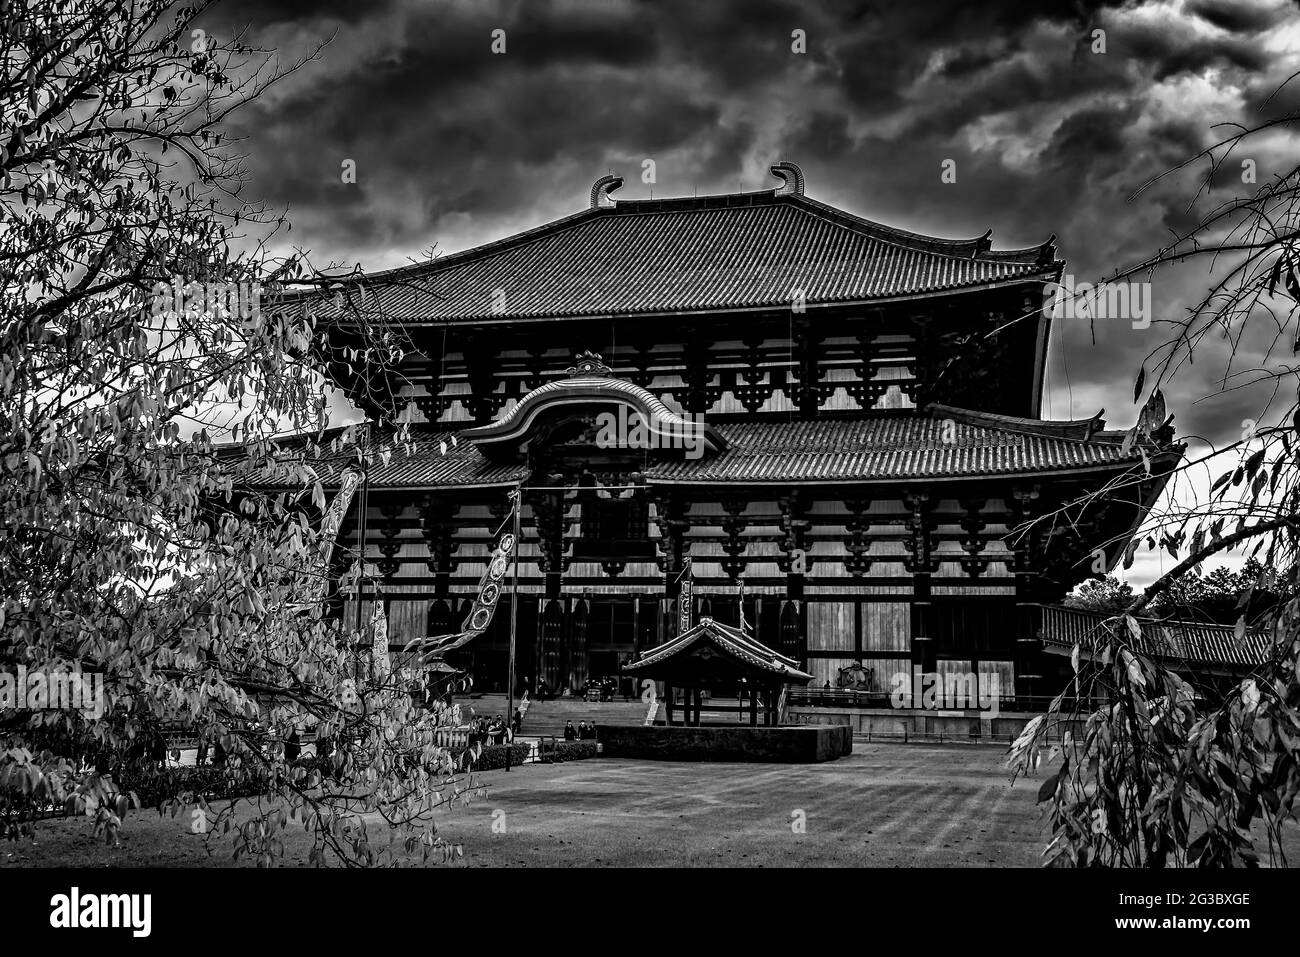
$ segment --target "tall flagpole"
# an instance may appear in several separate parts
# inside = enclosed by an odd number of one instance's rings
[[[361,680],[363,676],[361,672],[361,643],[365,641],[361,634],[363,614],[362,609],[365,582],[367,521],[369,482],[369,457],[362,453],[363,474],[358,522],[358,573],[356,583],[356,627],[358,634],[352,666],[353,676],[356,680]],[[367,441],[369,437],[368,431],[366,437]]]
[[[520,539],[520,517],[522,501],[522,481],[516,487],[514,495],[513,524],[511,619],[510,626],[507,685],[508,697],[507,712],[505,716],[507,729],[512,728],[514,711],[514,685],[516,665],[516,645],[518,610],[519,557]],[[508,733],[505,766],[506,771],[511,771],[512,736]]]

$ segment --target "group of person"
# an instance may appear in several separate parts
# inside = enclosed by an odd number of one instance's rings
[[[509,725],[505,722],[503,715],[499,713],[491,719],[484,717],[478,717],[470,725],[470,740],[472,744],[475,740],[485,743],[502,744],[512,740],[520,733],[522,721],[522,711],[516,707]]]
[[[589,725],[586,721],[580,721],[576,729],[571,721],[567,721],[564,730],[564,737],[566,741],[581,740],[595,740],[597,735],[596,728],[596,722],[592,721]]]

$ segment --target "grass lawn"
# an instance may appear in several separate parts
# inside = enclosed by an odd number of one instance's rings
[[[446,813],[439,825],[442,837],[464,843],[464,866],[771,866],[775,865],[926,866],[1037,866],[1043,845],[1042,812],[1034,803],[1041,776],[1011,783],[998,748],[856,743],[853,756],[822,765],[706,764],[600,759],[487,772],[476,777],[489,788],[486,796]],[[229,842],[191,834],[186,814],[160,819],[155,811],[130,816],[119,849],[92,841],[87,822],[55,821],[38,828],[38,841],[0,844],[0,867],[58,865],[125,867],[147,865],[183,867],[233,866]],[[291,822],[286,836],[285,866],[305,866],[310,845],[298,824]],[[1287,848],[1289,860],[1300,861],[1300,838],[1293,829]],[[791,827],[797,812],[802,812],[803,833]]]

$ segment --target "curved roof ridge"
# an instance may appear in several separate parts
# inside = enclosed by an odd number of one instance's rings
[[[630,381],[609,375],[608,367],[591,361],[583,363],[586,353],[566,378],[550,380],[529,391],[495,421],[469,428],[459,434],[472,444],[494,445],[519,439],[530,427],[535,418],[552,407],[594,402],[613,402],[628,405],[638,413],[646,430],[671,442],[675,438],[696,436],[704,446],[715,452],[725,450],[726,442],[709,424],[686,418],[674,411],[656,394]]]
[[[1086,419],[1053,420],[1009,415],[961,408],[940,403],[930,403],[925,408],[925,412],[935,417],[949,417],[961,420],[973,425],[981,425],[1006,431],[1027,432],[1040,435],[1047,434],[1060,438],[1077,441],[1088,441],[1105,431],[1104,408]]]
[[[616,200],[610,209],[616,213],[622,211],[624,215],[635,214],[652,214],[658,212],[688,211],[694,208],[714,209],[731,205],[758,205],[760,200],[779,202],[782,198],[775,189],[669,197],[628,199]],[[732,200],[740,201],[732,203],[726,202]]]
[[[868,219],[800,194],[778,194],[775,190],[656,199],[621,200],[603,212],[618,215],[655,215],[688,212],[702,212],[768,204],[755,202],[725,202],[732,199],[769,199],[771,205],[787,203],[795,207],[811,206],[800,211],[822,218],[833,225],[882,243],[905,249],[958,259],[982,258],[1024,265],[1038,265],[1040,252],[1045,244],[1022,249],[993,251],[990,246],[991,229],[981,236],[968,239],[948,239],[914,232],[888,224]],[[1054,260],[1041,262],[1045,272],[1055,264]]]
[[[1025,265],[1039,264],[1039,254],[1055,237],[1046,243],[1021,249],[991,250],[992,228],[980,236],[964,239],[950,239],[918,233],[895,226],[866,218],[801,194],[781,198],[794,204],[812,207],[809,212],[821,215],[833,221],[848,220],[837,224],[857,227],[879,241],[955,258],[983,258],[1014,262]],[[1052,262],[1043,262],[1044,269]]]
[[[771,659],[781,661],[793,667],[798,667],[798,663],[795,659],[784,655],[780,652],[763,644],[754,636],[735,626],[731,626],[711,618],[706,618],[727,637],[746,648],[756,655],[768,655]]]

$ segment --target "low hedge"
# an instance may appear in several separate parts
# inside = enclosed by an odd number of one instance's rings
[[[142,808],[156,808],[178,795],[187,793],[210,801],[246,797],[263,793],[272,785],[259,770],[210,765],[165,767],[154,769],[137,769],[124,773],[121,782],[114,775],[114,783],[125,793],[135,792]],[[529,744],[515,743],[511,745],[486,745],[471,766],[474,771],[504,769],[506,761],[506,749],[511,748],[511,766],[523,764],[530,751]],[[330,774],[329,760],[321,757],[303,757],[293,763],[309,771],[318,770]],[[460,768],[464,752],[454,755]]]
[[[557,742],[554,748],[549,748],[539,754],[541,761],[556,763],[597,757],[598,752],[596,741],[586,740]]]
[[[471,764],[471,770],[476,771],[494,770],[506,768],[506,751],[510,751],[510,762],[512,767],[523,764],[530,751],[529,745],[524,743],[514,743],[507,745],[488,745],[483,747],[480,754]]]
[[[165,767],[156,771],[128,775],[118,786],[124,791],[137,793],[142,808],[155,808],[180,793],[189,792],[196,797],[201,795],[208,801],[249,796],[263,792],[268,785],[264,776],[218,766]]]

